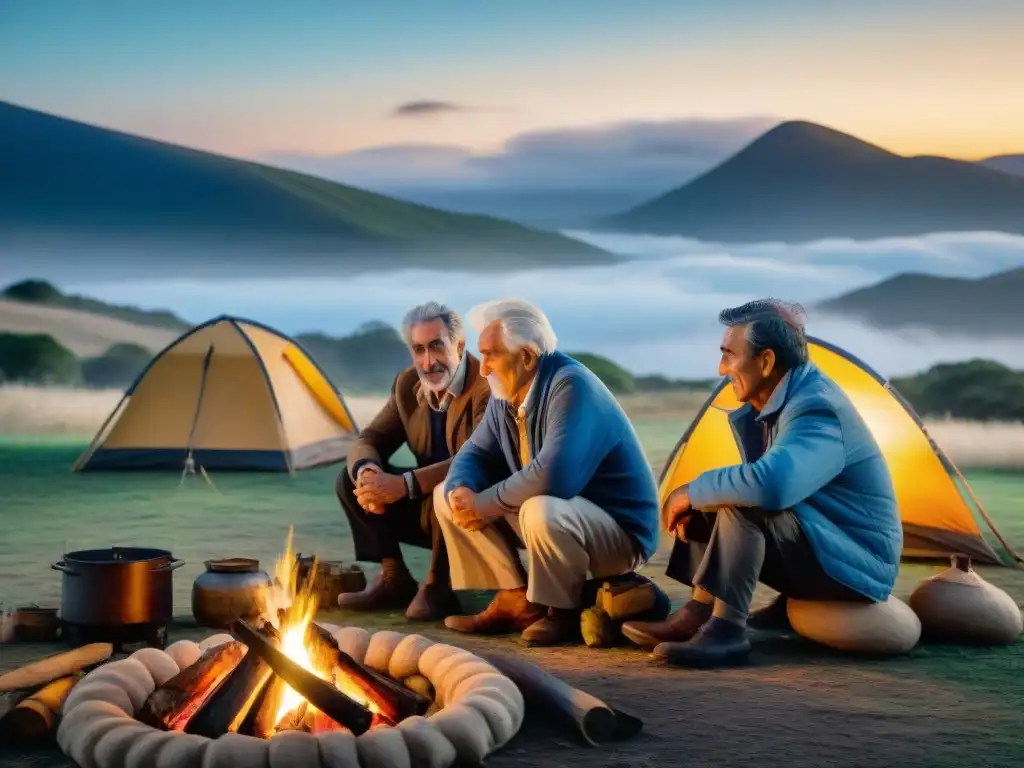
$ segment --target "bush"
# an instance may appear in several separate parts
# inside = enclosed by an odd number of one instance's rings
[[[132,383],[152,359],[153,353],[144,347],[129,343],[120,343],[112,346],[100,356],[86,359],[82,364],[82,376],[85,383],[93,387],[125,387]]]
[[[567,353],[572,357],[592,371],[613,394],[628,394],[633,392],[636,387],[634,378],[630,373],[614,362],[601,356],[589,353],[583,352],[579,353]]]
[[[74,354],[63,346],[48,334],[24,334],[0,333],[0,381],[42,384],[76,384],[80,379],[80,365]]]
[[[4,289],[2,296],[9,299],[26,302],[43,303],[62,298],[63,294],[52,284],[43,280],[29,279],[11,285]]]
[[[979,421],[1024,421],[1024,373],[1014,371],[994,361],[976,359],[967,362],[939,364],[916,376],[892,380],[892,384],[911,404],[920,416],[951,417]]]

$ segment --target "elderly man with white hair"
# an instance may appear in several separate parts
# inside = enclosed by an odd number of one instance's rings
[[[545,314],[525,301],[510,299],[484,305],[471,311],[468,319],[480,333],[478,346],[482,372],[489,382],[492,395],[483,420],[455,456],[444,484],[435,490],[434,508],[448,548],[453,589],[495,589],[498,594],[483,612],[469,616],[448,616],[446,626],[457,631],[488,633],[519,631],[528,645],[553,645],[578,638],[581,595],[586,579],[617,577],[637,569],[653,555],[659,540],[659,509],[656,483],[637,436],[621,407],[600,380],[583,365],[556,349],[556,337]],[[499,529],[504,520],[518,535],[528,554],[529,575],[525,580],[517,554],[510,551]]]

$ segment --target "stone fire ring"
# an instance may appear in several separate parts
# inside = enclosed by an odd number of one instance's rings
[[[205,650],[233,639],[229,634],[215,634],[199,643],[178,640],[164,651],[145,647],[128,658],[107,663],[89,673],[73,688],[64,705],[56,739],[63,752],[83,768],[225,768],[242,765],[253,768],[385,768],[409,768],[413,765],[446,768],[454,763],[480,764],[486,756],[508,743],[521,727],[525,710],[524,698],[515,683],[481,658],[463,649],[418,636],[383,630],[372,633],[361,627],[342,627],[321,623],[335,638],[343,650],[368,667],[398,679],[420,673],[433,684],[440,710],[429,717],[411,716],[393,727],[375,728],[359,736],[335,731],[315,735],[297,731],[283,731],[268,740],[231,733],[212,739],[176,731],[162,732],[133,718],[155,688],[195,662]]]

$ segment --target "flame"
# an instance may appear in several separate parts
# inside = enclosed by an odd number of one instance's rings
[[[275,565],[273,583],[264,596],[266,617],[280,633],[282,652],[305,669],[321,678],[332,682],[343,693],[372,712],[379,713],[379,708],[363,694],[362,690],[339,670],[329,669],[318,663],[306,642],[306,632],[318,609],[318,597],[315,590],[317,569],[315,560],[306,580],[301,586],[298,582],[299,565],[292,546],[294,529],[290,526],[284,550]],[[303,703],[304,697],[289,686],[284,685],[274,722],[279,723],[290,713]],[[308,713],[313,714],[318,711],[312,704],[307,702]]]

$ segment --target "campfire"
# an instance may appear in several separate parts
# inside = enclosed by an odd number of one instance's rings
[[[303,584],[298,583],[299,564],[293,551],[290,531],[284,553],[276,564],[274,581],[264,597],[265,614],[255,625],[239,620],[231,627],[233,639],[207,650],[199,659],[153,691],[136,718],[152,727],[216,738],[228,732],[268,739],[281,731],[296,730],[314,734],[339,730],[361,735],[372,728],[396,725],[407,717],[426,714],[432,700],[361,663],[341,649],[333,636],[313,621],[318,603],[317,567],[313,566]]]
[[[199,642],[181,639],[164,649],[142,648],[127,658],[103,662],[75,683],[63,702],[56,737],[61,749],[78,764],[101,768],[134,768],[148,765],[199,768],[239,765],[287,766],[301,764],[382,768],[387,765],[428,765],[477,764],[512,738],[522,725],[526,701],[516,683],[486,660],[466,650],[417,635],[352,626],[342,627],[316,621],[318,567],[310,568],[301,584],[290,531],[285,550],[275,567],[273,583],[265,595],[263,614],[256,620],[234,622],[229,633],[214,634]]]

